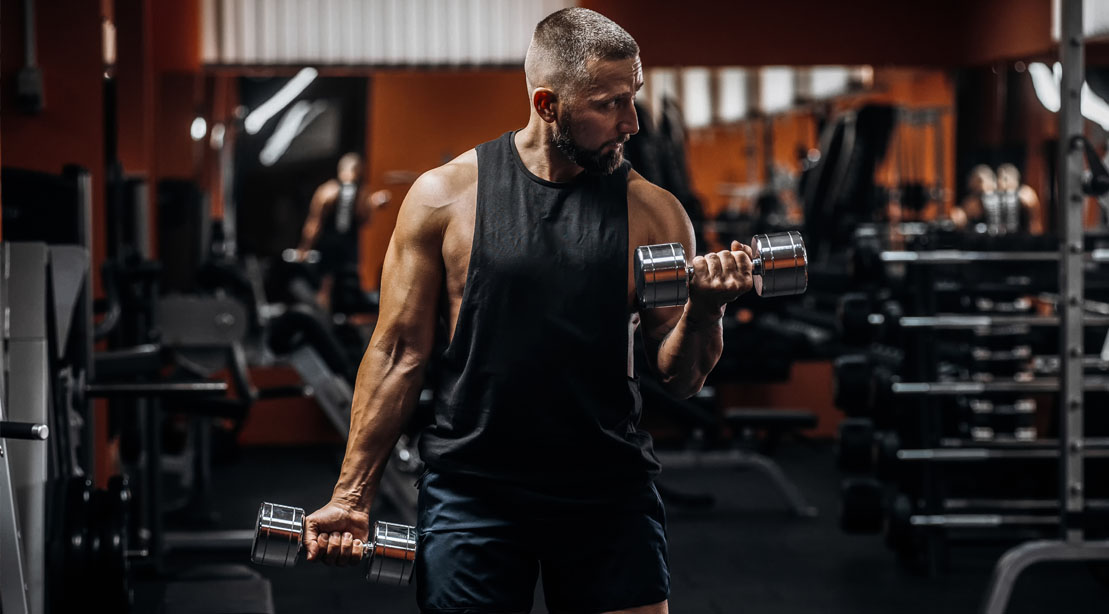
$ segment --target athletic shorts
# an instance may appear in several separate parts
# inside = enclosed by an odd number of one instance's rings
[[[427,472],[419,481],[418,544],[415,573],[419,608],[425,613],[503,613],[530,612],[538,578],[541,574],[546,607],[555,612],[598,613],[653,604],[668,599],[670,583],[664,509],[655,486],[649,483],[624,492],[582,499],[552,496],[481,478]]]

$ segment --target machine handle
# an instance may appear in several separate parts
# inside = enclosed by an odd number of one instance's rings
[[[0,438],[5,439],[38,440],[46,440],[49,435],[49,429],[47,425],[43,424],[22,422],[4,421],[0,421]]]

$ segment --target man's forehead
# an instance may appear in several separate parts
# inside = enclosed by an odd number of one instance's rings
[[[626,87],[630,84],[633,88],[637,89],[643,84],[643,74],[641,61],[638,55],[637,57],[620,60],[590,60],[586,66],[591,76],[590,83],[588,88],[590,92],[607,91]]]

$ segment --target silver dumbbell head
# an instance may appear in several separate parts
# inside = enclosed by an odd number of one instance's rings
[[[259,510],[256,528],[251,551],[251,561],[257,564],[270,566],[291,567],[295,564],[302,544],[305,514],[304,509],[263,502]]]
[[[755,259],[761,260],[761,266],[753,280],[756,293],[763,297],[769,297],[793,295],[804,293],[807,288],[807,251],[800,233],[796,231],[789,231],[784,233],[755,235],[750,242]]]
[[[679,306],[686,304],[688,296],[688,285],[689,275],[683,246],[679,243],[669,243],[637,247],[635,258],[635,270],[637,295],[641,306],[648,308]]]
[[[374,528],[374,542],[367,545],[370,560],[367,571],[367,580],[393,585],[402,585],[410,583],[414,568],[417,543],[415,529],[411,526],[382,522],[376,522]]]

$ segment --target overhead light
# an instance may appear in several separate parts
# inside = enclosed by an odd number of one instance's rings
[[[1109,131],[1109,104],[1105,100],[1093,93],[1087,83],[1084,82],[1081,93],[1081,113],[1088,119],[1100,125],[1105,130]]]
[[[318,71],[310,67],[306,67],[300,71],[272,97],[249,114],[246,118],[244,124],[247,134],[253,134],[259,132],[266,122],[283,109],[308,87],[318,76]]]
[[[1037,97],[1043,106],[1053,113],[1058,112],[1061,106],[1061,64],[1056,62],[1051,69],[1042,63],[1030,63],[1027,68],[1033,82],[1033,86]],[[1100,125],[1104,129],[1109,130],[1109,103],[1097,95],[1089,88],[1088,84],[1084,82],[1081,91],[1081,112],[1084,117]]]
[[[190,128],[190,135],[193,141],[199,141],[203,139],[207,132],[207,126],[206,121],[203,117],[197,116],[193,121]]]
[[[1052,70],[1042,63],[1035,62],[1028,65],[1028,72],[1031,77],[1035,93],[1042,105],[1051,112],[1058,112],[1061,105],[1061,101],[1058,82],[1057,82]]]
[[[268,167],[274,164],[284,155],[295,138],[317,117],[326,110],[327,104],[321,101],[307,102],[302,100],[297,102],[281,119],[259,155],[259,160],[261,164]]]

